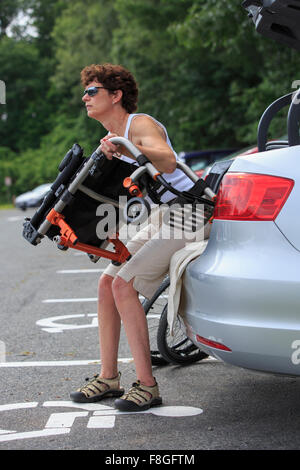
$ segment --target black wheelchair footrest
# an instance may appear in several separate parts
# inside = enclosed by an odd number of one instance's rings
[[[30,244],[34,245],[38,245],[43,237],[33,226],[30,221],[25,219],[25,221],[23,224],[23,236]]]

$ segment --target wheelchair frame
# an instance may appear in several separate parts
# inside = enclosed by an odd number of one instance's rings
[[[113,199],[99,194],[87,187],[84,183],[87,177],[95,172],[100,161],[106,160],[105,155],[97,148],[89,158],[82,160],[83,150],[75,143],[73,147],[66,155],[59,166],[60,173],[53,184],[50,191],[37,211],[31,219],[26,218],[23,227],[23,236],[30,244],[37,245],[53,226],[59,227],[60,233],[52,238],[56,243],[58,248],[64,250],[71,248],[82,251],[87,253],[92,261],[96,262],[101,257],[108,258],[115,264],[121,264],[130,259],[131,255],[118,236],[118,223],[113,236],[108,237],[96,246],[82,242],[66,219],[63,211],[74,199],[78,190],[100,203],[110,203],[121,210],[120,204]],[[182,197],[189,201],[196,201],[213,206],[215,195],[204,180],[200,180],[197,176],[185,163],[178,161],[177,165],[193,182],[198,184],[200,194],[196,195],[185,191],[179,192],[168,183],[150,161],[128,140],[122,137],[114,137],[110,139],[112,143],[123,145],[131,154],[138,164],[137,168],[123,180],[123,185],[130,197],[140,198],[141,204],[146,204],[144,198],[147,193],[146,189],[147,183],[152,189],[158,183],[176,196]],[[107,250],[106,246],[111,242],[114,246],[114,251]]]

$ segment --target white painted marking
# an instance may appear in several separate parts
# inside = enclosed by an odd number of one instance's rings
[[[61,367],[72,366],[93,365],[93,366],[101,364],[101,361],[96,359],[97,360],[82,360],[60,361],[40,361],[18,362],[10,362],[0,363],[0,368],[27,367],[52,367],[63,366]],[[133,363],[133,358],[119,358],[117,363],[124,364]],[[219,359],[213,357],[212,355],[207,358],[202,360],[201,363],[205,363],[213,361],[219,361]],[[1,405],[0,410],[1,412]]]
[[[53,299],[46,299],[41,302],[43,303],[57,303],[76,302],[97,302],[97,297],[93,298],[71,298]],[[140,299],[144,299],[144,297],[143,296],[139,296]]]
[[[94,365],[98,365],[102,362],[98,360],[72,360],[70,361],[42,361],[16,362],[12,362],[0,363],[0,368],[19,367],[44,367],[71,366]],[[124,363],[124,364],[133,362],[133,358],[119,358],[117,363]],[[1,412],[1,407],[0,410]]]
[[[87,314],[82,314],[66,315],[50,317],[39,320],[35,324],[43,328],[41,330],[50,333],[61,333],[67,330],[72,330],[98,327],[98,318],[97,313],[91,313]],[[81,318],[86,317],[92,317],[92,322],[78,325],[73,323],[70,324],[60,323],[60,321]],[[146,319],[159,319],[161,315],[157,314],[148,314]]]
[[[93,413],[94,416],[99,416],[116,415],[114,416],[129,414],[153,414],[157,416],[170,417],[184,417],[195,416],[203,413],[203,409],[199,408],[187,406],[157,406],[159,407],[154,407],[144,411],[140,411],[132,412],[133,411],[123,412],[112,408],[108,410],[100,410]]]
[[[5,342],[1,341],[0,342],[0,363],[2,363],[6,361],[6,349]]]
[[[67,298],[65,299],[47,299],[42,301],[42,303],[55,303],[76,302],[93,302],[97,301],[97,298]]]
[[[162,406],[150,408],[149,410],[133,412],[131,411],[123,412],[109,406],[103,405],[96,403],[84,404],[80,404],[68,401],[52,401],[50,402],[45,402],[42,406],[49,407],[71,407],[88,410],[89,411],[94,411],[93,416],[89,421],[88,428],[97,427],[105,427],[104,423],[108,417],[109,418],[121,415],[144,414],[153,414],[157,416],[170,417],[184,417],[195,416],[203,413],[202,408],[187,406]],[[77,413],[62,413],[56,415],[66,415],[70,414],[71,417]],[[109,427],[113,420],[107,420]],[[62,422],[66,422],[66,418],[62,418]],[[105,418],[102,422],[100,418]],[[79,412],[77,416],[81,416]]]
[[[86,403],[81,404],[70,401],[47,401],[43,403],[44,408],[45,407],[65,407],[81,409],[88,411],[112,410],[110,409],[113,409],[109,406],[101,404],[97,402],[93,403]]]
[[[97,429],[104,428],[113,428],[115,424],[115,421],[116,417],[114,416],[94,416],[89,419],[87,426],[87,428]]]
[[[127,414],[132,412],[122,412],[114,408],[108,407],[108,409],[104,410],[97,410],[92,414],[95,416],[106,416],[120,414]]]
[[[189,406],[161,406],[156,408],[151,408],[148,412],[158,416],[171,417],[184,417],[195,416],[203,413],[203,409]]]
[[[84,412],[75,412],[55,413],[51,414],[45,426],[45,428],[71,428],[74,423],[75,419],[78,417],[84,417],[88,416],[88,412],[86,411]]]
[[[19,409],[33,408],[38,406],[38,402],[28,402],[26,403],[16,403],[12,404],[0,405],[0,412],[5,411],[9,411]]]
[[[61,274],[76,274],[93,273],[100,273],[104,271],[104,269],[72,269],[68,270],[60,270],[56,271],[56,273]]]
[[[7,220],[7,221],[12,222],[23,220],[24,220],[24,216],[10,216],[12,217],[8,217]]]
[[[25,439],[41,437],[47,437],[57,435],[66,434],[70,433],[71,429],[72,428],[66,428],[64,429],[45,429],[37,431],[34,431],[19,433],[8,434],[0,436],[0,442],[4,442],[11,441],[19,439]]]
[[[16,431],[5,430],[1,430],[0,428],[0,437],[2,434],[6,434],[7,436],[7,434],[16,433]]]
[[[37,321],[36,324],[42,327],[42,330],[51,333],[60,333],[66,330],[70,330],[81,329],[85,328],[98,327],[98,323],[97,312],[92,314],[80,314],[70,315],[56,316],[43,319]],[[83,318],[87,316],[92,318],[92,323],[79,325],[73,324],[62,324],[57,320],[62,320],[78,318]]]
[[[5,442],[20,439],[26,439],[59,435],[71,433],[70,432],[76,418],[84,418],[88,416],[88,411],[93,411],[93,416],[88,419],[87,428],[94,429],[114,428],[116,416],[125,415],[131,415],[136,413],[141,414],[153,414],[157,416],[168,417],[186,417],[200,415],[204,411],[200,408],[185,406],[162,406],[144,411],[140,412],[121,412],[111,407],[97,403],[81,404],[70,401],[50,401],[44,402],[42,406],[47,407],[64,407],[82,409],[86,411],[52,413],[47,422],[44,429],[40,430],[25,432],[18,432],[10,430],[0,430],[0,442]],[[38,403],[33,402],[29,403],[17,403],[1,406],[0,411],[5,411],[26,408],[35,408]]]

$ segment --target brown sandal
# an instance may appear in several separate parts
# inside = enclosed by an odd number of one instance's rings
[[[159,395],[159,390],[157,382],[154,386],[146,386],[141,384],[139,380],[138,382],[132,384],[132,388],[125,394],[120,398],[116,400],[114,404],[117,409],[121,411],[143,411],[148,409],[153,406],[162,405],[162,399]]]
[[[124,393],[124,389],[120,387],[120,378],[121,374],[120,371],[115,378],[110,379],[100,378],[98,374],[94,375],[93,379],[89,380],[89,378],[85,379],[89,382],[86,385],[79,389],[75,392],[70,393],[70,397],[72,401],[82,403],[88,403],[100,401],[104,398],[109,397],[121,397]]]

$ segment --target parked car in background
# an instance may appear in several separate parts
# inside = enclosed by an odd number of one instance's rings
[[[298,100],[300,96],[298,91],[294,98],[293,93],[285,95],[268,107],[258,127],[258,153],[232,158],[216,163],[210,167],[206,180],[217,194],[210,238],[203,254],[188,265],[183,280],[182,300],[179,312],[183,321],[185,333],[201,350],[226,362],[240,367],[275,373],[300,376],[300,314],[299,310],[300,296],[300,220],[297,215],[300,196],[300,174],[299,155],[300,149]],[[299,2],[280,0],[246,0],[244,3],[258,30],[262,33],[282,41],[300,50],[300,39],[298,28],[300,21]],[[268,125],[280,109],[288,104],[287,117],[288,140],[265,145]]]
[[[246,147],[235,152],[230,154],[228,154],[222,158],[215,160],[215,162],[220,163],[220,165],[226,166],[226,161],[232,160],[232,161],[238,157],[242,156],[255,154],[259,152],[258,146],[256,145],[253,145]],[[199,177],[204,178],[208,175],[212,168],[213,164],[206,166],[203,170],[199,170],[197,173]],[[270,149],[274,143],[278,144],[280,142],[287,142],[287,135],[283,135],[283,136],[276,140],[272,140],[267,143],[267,148],[269,145]]]
[[[253,145],[239,150],[233,153],[228,154],[222,158],[218,159],[216,159],[214,163],[208,165],[201,170],[197,172],[196,172],[198,176],[205,179],[206,177],[209,173],[215,162],[222,164],[224,162],[233,160],[239,156],[248,155],[254,154],[258,152],[258,147]]]
[[[20,195],[15,198],[15,207],[25,210],[28,208],[39,207],[41,204],[46,194],[47,194],[51,187],[52,183],[48,183],[40,185],[32,190],[27,192]]]
[[[200,177],[207,166],[220,159],[232,154],[238,150],[236,149],[219,149],[215,150],[205,150],[189,152],[185,152],[183,151],[178,154],[179,158],[185,163]]]

